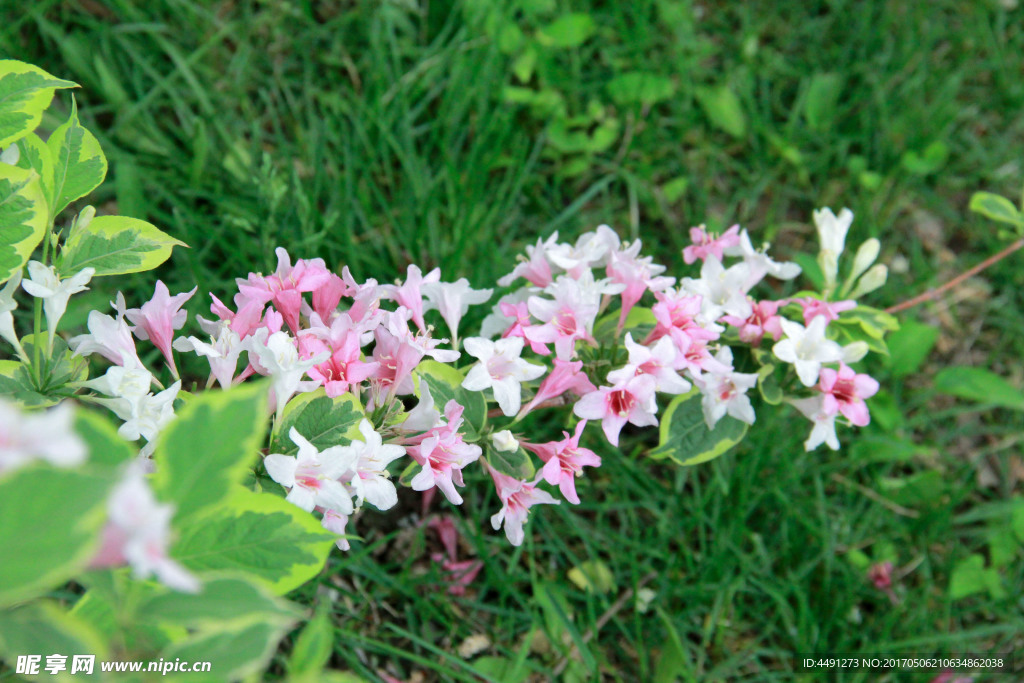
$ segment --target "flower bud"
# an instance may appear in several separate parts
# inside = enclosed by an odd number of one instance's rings
[[[518,450],[519,444],[512,434],[510,430],[503,430],[492,435],[492,445],[497,451],[504,452],[512,452]]]
[[[82,209],[77,218],[76,227],[79,229],[86,229],[96,214],[96,208],[90,205]]]
[[[879,254],[880,250],[880,241],[874,238],[870,238],[863,243],[859,248],[855,256],[852,271],[850,275],[850,281],[854,281],[869,268],[873,265]]]
[[[856,289],[851,293],[850,297],[856,299],[881,287],[885,284],[888,274],[888,268],[882,264],[877,264],[869,269],[861,278],[857,285]]]
[[[865,357],[869,350],[868,344],[863,341],[856,341],[842,348],[842,361],[847,364],[856,363]]]

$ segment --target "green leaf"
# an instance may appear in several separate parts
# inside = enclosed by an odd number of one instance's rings
[[[115,468],[123,463],[131,460],[137,456],[137,448],[131,443],[120,437],[115,428],[106,417],[84,408],[80,408],[75,414],[75,431],[80,436],[87,446],[89,454],[88,461],[92,464]]]
[[[657,321],[651,309],[635,305],[629,312],[623,325],[623,332],[631,332],[634,341],[642,341],[656,325]],[[594,325],[593,335],[600,344],[610,344],[616,339],[620,314],[619,310],[599,318]]]
[[[0,626],[0,658],[12,665],[18,655],[37,654],[44,656],[41,664],[45,667],[45,656],[51,654],[68,655],[67,666],[70,672],[73,654],[91,654],[102,660],[108,657],[108,648],[103,638],[83,619],[66,611],[55,602],[46,600],[32,603],[3,613]]]
[[[522,83],[528,82],[532,77],[537,64],[538,54],[536,47],[530,42],[514,60],[512,66],[513,75]]]
[[[358,429],[359,424],[365,415],[356,397],[349,393],[333,398],[327,396],[324,390],[321,388],[313,392],[302,393],[287,403],[280,425],[276,428],[269,452],[288,455],[296,454],[299,448],[290,440],[289,433],[293,427],[305,438],[320,450],[339,445],[348,445],[355,439],[361,439]]]
[[[158,498],[176,504],[175,520],[182,520],[222,500],[243,478],[256,459],[262,445],[266,424],[266,401],[267,387],[263,382],[236,387],[228,391],[207,391],[190,401],[160,434],[154,453],[156,468],[153,485]]]
[[[39,175],[42,188],[48,207],[52,206],[54,200],[55,166],[51,151],[45,142],[36,133],[32,133],[19,140],[17,144],[20,151],[17,167],[34,171]]]
[[[913,320],[907,320],[895,331],[889,336],[887,343],[890,354],[888,361],[894,376],[898,378],[908,376],[916,373],[928,356],[937,340],[940,332],[937,327],[929,325]]]
[[[199,575],[223,571],[241,572],[277,594],[283,594],[306,582],[320,571],[335,540],[335,536],[325,531],[313,516],[275,495],[238,489],[229,500],[203,515],[189,519],[187,524],[179,530],[179,537],[171,552],[172,556]]]
[[[426,359],[417,366],[415,373],[422,381],[426,381],[436,406],[442,413],[448,401],[454,400],[465,408],[463,415],[464,420],[463,433],[467,442],[477,440],[483,431],[487,415],[486,402],[481,392],[471,392],[461,387],[464,377],[462,373],[449,365]]]
[[[290,627],[287,623],[255,621],[241,624],[231,629],[198,634],[183,641],[174,643],[160,654],[164,661],[172,662],[178,659],[194,662],[212,662],[211,671],[206,673],[189,672],[188,681],[218,681],[238,680],[262,671],[266,667],[276,650],[278,643]]]
[[[694,390],[677,397],[670,403],[661,419],[659,445],[647,454],[654,459],[669,458],[681,465],[694,465],[711,460],[722,455],[741,441],[747,430],[747,424],[727,415],[721,418],[712,431],[708,429],[703,414],[700,391]]]
[[[5,282],[24,266],[43,237],[48,226],[49,214],[47,203],[39,175],[33,171],[0,163],[0,283]]]
[[[1024,226],[1024,216],[1011,201],[1001,196],[987,192],[978,192],[972,195],[969,205],[970,210],[992,220],[1020,227]]]
[[[711,87],[699,86],[695,92],[698,102],[712,125],[739,139],[745,137],[747,132],[747,120],[739,99],[735,93],[726,85]]]
[[[1024,393],[999,376],[986,369],[966,366],[946,367],[935,376],[935,388],[938,392],[966,399],[977,401],[986,405],[993,405],[1018,410],[1024,410]]]
[[[682,677],[686,680],[697,680],[693,664],[671,619],[667,613],[658,606],[655,610],[665,625],[668,635],[657,662],[653,677],[653,683],[672,683]]]
[[[970,596],[987,590],[993,599],[1002,599],[1006,594],[998,572],[994,569],[985,567],[984,558],[978,554],[973,554],[959,562],[953,569],[950,580],[949,591],[951,599],[955,600]]]
[[[500,473],[510,476],[516,479],[531,479],[535,473],[533,462],[521,447],[512,452],[502,451],[490,448],[487,457],[488,464]]]
[[[644,72],[628,72],[620,75],[612,79],[607,86],[609,94],[614,102],[621,106],[632,104],[650,105],[669,99],[674,95],[676,90],[675,83],[669,78],[656,74]]]
[[[515,54],[521,47],[525,41],[525,37],[521,29],[513,22],[510,21],[502,24],[499,30],[496,42],[499,50],[502,54],[509,55]]]
[[[54,164],[53,202],[50,215],[56,217],[70,202],[85,196],[101,184],[107,173],[107,161],[95,136],[79,123],[76,106],[73,101],[71,113],[67,122],[57,128],[47,142]]]
[[[879,340],[884,339],[885,335],[899,329],[899,322],[894,316],[881,310],[866,306],[858,306],[854,309],[843,313],[839,319],[834,321],[840,325],[858,325],[870,337]]]
[[[1009,520],[1004,519],[990,524],[985,532],[989,549],[989,554],[991,565],[996,568],[1006,566],[1013,562],[1018,554],[1020,545],[1014,535],[1012,525]]]
[[[905,170],[915,175],[926,176],[941,170],[948,159],[949,153],[948,145],[941,141],[934,141],[925,148],[921,153],[911,150],[904,153],[901,159],[901,163]]]
[[[48,108],[56,90],[78,87],[76,83],[58,79],[35,66],[14,60],[0,60],[0,147],[4,147],[32,132],[41,123],[43,112]]]
[[[947,491],[947,485],[942,476],[937,470],[932,469],[897,477],[880,477],[878,483],[883,495],[899,505],[910,506],[936,506],[940,504]]]
[[[334,637],[334,628],[330,618],[330,610],[321,608],[299,633],[288,661],[288,671],[291,677],[312,677],[319,673],[327,664],[333,651]]]
[[[266,589],[243,578],[225,576],[205,581],[200,592],[196,594],[184,594],[179,592],[161,589],[138,606],[136,613],[139,619],[145,621],[164,622],[193,629],[217,628],[242,620],[257,619],[289,623],[300,615],[295,606],[270,593]]]
[[[149,223],[141,220],[120,216],[96,216],[85,228],[77,227],[68,238],[63,248],[59,265],[60,272],[64,275],[71,275],[86,267],[93,267],[96,271],[95,276],[125,274],[152,270],[168,259],[174,246],[187,246],[182,242],[172,238]]]
[[[803,113],[810,129],[817,132],[822,132],[832,127],[835,123],[837,106],[843,83],[841,75],[834,73],[817,73],[811,79],[804,102]]]
[[[83,568],[92,556],[99,542],[99,532],[105,517],[105,502],[107,494],[113,483],[113,478],[91,472],[40,465],[34,465],[3,474],[0,480],[0,547],[4,549],[4,558],[0,565],[0,607],[28,599],[62,584]],[[59,513],[54,509],[55,501],[59,501]]]
[[[582,590],[600,594],[606,594],[614,590],[616,585],[612,572],[604,562],[597,560],[582,562],[579,566],[571,568],[567,575],[570,581]]]
[[[543,46],[558,48],[567,48],[576,47],[582,44],[593,35],[596,30],[596,26],[591,16],[585,13],[569,13],[558,18],[537,31],[537,41]]]

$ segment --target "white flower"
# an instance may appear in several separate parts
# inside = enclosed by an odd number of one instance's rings
[[[691,384],[680,376],[674,369],[677,351],[671,336],[664,336],[655,343],[653,347],[647,347],[633,341],[631,333],[627,332],[624,342],[629,354],[628,363],[623,367],[607,374],[607,378],[610,383],[616,384],[623,383],[635,375],[648,374],[654,378],[657,391],[672,394],[682,394],[690,390]]]
[[[301,360],[293,338],[286,332],[281,331],[271,334],[264,340],[266,327],[247,339],[251,362],[254,355],[256,362],[252,364],[265,371],[272,379],[272,387],[276,403],[276,414],[279,421],[287,402],[300,387],[301,379],[310,368],[327,360],[330,356],[330,351],[324,351],[306,360]]]
[[[46,317],[51,347],[58,324],[65,312],[70,296],[88,289],[85,285],[90,281],[95,272],[95,268],[86,268],[70,278],[62,281],[52,266],[48,267],[37,261],[29,261],[28,266],[30,279],[22,282],[22,288],[32,296],[43,299],[43,306]]]
[[[847,208],[842,209],[838,217],[829,208],[813,211],[813,218],[819,235],[820,249],[818,260],[824,275],[827,289],[833,288],[835,284],[838,270],[838,260],[844,249],[846,236],[854,217],[853,213]]]
[[[724,248],[724,254],[731,256],[740,256],[751,269],[750,281],[747,287],[748,291],[766,275],[783,280],[793,279],[801,273],[801,268],[798,264],[790,262],[776,262],[766,254],[768,244],[760,250],[754,248],[747,230],[743,229],[740,233],[740,242],[738,246]]]
[[[459,323],[470,305],[482,304],[489,300],[494,290],[490,289],[474,290],[470,288],[469,281],[465,278],[461,278],[453,283],[443,282],[427,283],[422,286],[422,291],[431,308],[436,308],[447,324],[453,340],[457,340]]]
[[[50,410],[28,413],[20,411],[15,404],[0,398],[0,473],[25,465],[36,459],[41,459],[62,467],[75,466],[85,461],[87,453],[86,445],[73,430],[74,410],[70,403],[65,402]]]
[[[825,443],[831,450],[839,450],[839,443],[835,428],[835,421],[838,413],[826,414],[824,407],[824,396],[819,394],[810,398],[789,400],[797,409],[814,423],[810,436],[805,442],[805,451],[815,450],[820,444]]]
[[[167,553],[171,540],[170,524],[174,511],[174,505],[157,503],[140,466],[134,466],[129,469],[124,479],[114,488],[108,501],[108,524],[104,532],[104,543],[98,559],[106,560],[94,564],[104,565],[126,560],[131,567],[136,578],[145,578],[154,573],[163,584],[180,591],[196,593],[200,587],[199,581],[183,567],[169,558]]]
[[[181,386],[181,381],[179,380],[157,395],[148,394],[137,401],[132,407],[131,412],[126,414],[114,408],[115,413],[125,421],[117,432],[126,440],[133,441],[143,437],[147,440],[147,449],[143,450],[145,455],[155,446],[155,440],[160,431],[174,418],[174,412],[173,405]]]
[[[351,467],[355,472],[350,483],[357,496],[359,505],[365,499],[380,510],[388,510],[397,503],[397,492],[386,469],[388,464],[405,455],[405,450],[401,445],[383,444],[381,435],[374,430],[372,424],[364,418],[360,423],[358,428],[364,441],[353,440],[351,445],[343,447],[348,455],[355,462]]]
[[[126,400],[130,405],[135,406],[149,393],[153,378],[149,371],[141,367],[131,367],[111,366],[103,376],[83,383],[87,387],[93,389],[113,398]]]
[[[19,268],[0,291],[0,338],[4,339],[14,347],[22,359],[27,362],[25,355],[13,325],[13,311],[17,309],[17,302],[12,298],[22,279],[22,272]]]
[[[471,369],[462,383],[462,387],[472,391],[481,391],[492,387],[496,400],[504,415],[509,416],[515,415],[521,407],[521,382],[531,380],[541,376],[547,369],[543,366],[531,364],[520,358],[524,341],[521,336],[494,341],[478,337],[465,339],[465,351],[479,360]]]
[[[86,356],[97,353],[119,366],[142,368],[142,364],[137,355],[137,351],[131,329],[119,313],[116,319],[94,310],[89,313],[88,324],[89,334],[78,335],[69,340],[69,346],[77,355]]]
[[[610,246],[604,233],[600,234],[591,231],[580,236],[574,245],[559,243],[547,248],[547,257],[549,261],[566,271],[576,275],[580,274],[582,270],[598,264],[608,251]],[[615,240],[619,240],[616,235]]]
[[[212,328],[210,343],[203,342],[194,336],[176,338],[173,343],[173,348],[181,352],[193,352],[208,359],[213,377],[217,380],[221,387],[226,390],[231,387],[240,354],[247,349],[237,332],[231,329],[228,321],[209,322],[197,316],[203,329]]]
[[[798,323],[784,319],[780,320],[785,337],[774,345],[773,352],[776,357],[785,362],[794,364],[798,377],[803,385],[809,387],[817,383],[822,363],[837,362],[843,358],[843,351],[839,344],[824,337],[827,320],[825,316],[816,316],[806,328]]]
[[[519,448],[519,444],[510,430],[503,430],[492,435],[492,444],[495,449],[500,452],[516,452]]]
[[[728,370],[721,372],[710,371],[694,379],[702,392],[702,406],[706,423],[712,430],[719,420],[727,414],[748,424],[755,423],[755,413],[746,392],[755,386],[758,378],[757,374],[735,373],[732,366],[733,358],[730,347],[723,346],[714,358]]]
[[[681,288],[688,292],[702,296],[702,314],[709,320],[714,321],[726,314],[745,319],[752,314],[751,305],[746,295],[752,272],[748,263],[739,263],[725,269],[720,261],[713,255],[709,255],[702,266],[700,279],[685,278],[680,282]]]
[[[279,454],[272,454],[265,457],[264,464],[268,473],[276,482],[290,489],[285,499],[310,513],[317,505],[344,515],[350,515],[353,510],[352,499],[339,479],[351,470],[358,456],[356,452],[339,445],[331,447],[321,452],[293,427],[288,434],[290,438],[300,449],[295,457]]]
[[[398,430],[411,433],[423,433],[441,424],[440,412],[437,410],[427,382],[421,379],[419,386],[421,395],[416,407],[409,411],[405,420],[396,426]]]

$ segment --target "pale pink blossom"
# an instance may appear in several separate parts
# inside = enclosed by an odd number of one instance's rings
[[[593,341],[591,330],[596,316],[599,310],[599,302],[582,285],[582,280],[577,280],[567,277],[561,277],[545,291],[555,298],[551,299],[535,296],[528,298],[528,310],[541,324],[524,328],[524,336],[532,343],[554,343],[557,356],[565,360],[571,359],[575,354],[576,340]]]
[[[348,538],[345,537],[347,533],[346,528],[350,516],[333,509],[325,509],[321,524],[323,528],[339,536],[336,541],[336,545],[340,550],[347,551],[351,548]]]
[[[165,284],[158,280],[156,284],[154,296],[140,308],[128,309],[124,316],[135,325],[134,333],[141,340],[149,340],[161,351],[175,377],[178,375],[173,356],[172,345],[175,331],[181,329],[186,321],[187,313],[179,309],[196,293],[197,287],[186,293],[181,293],[171,297]]]
[[[620,327],[624,324],[629,313],[640,300],[646,291],[657,292],[670,288],[675,282],[674,278],[659,275],[666,270],[664,266],[653,264],[651,257],[638,257],[638,252],[640,244],[638,239],[634,247],[627,251],[612,250],[609,254],[606,272],[613,282],[623,285],[624,289],[621,294]]]
[[[544,343],[527,338],[525,331],[533,325],[526,300],[513,303],[499,303],[500,310],[504,316],[512,321],[508,328],[501,334],[502,338],[515,337],[524,337],[533,352],[542,355],[549,355],[550,351]]]
[[[436,308],[448,326],[453,341],[458,339],[458,330],[461,319],[467,312],[470,305],[482,304],[489,300],[493,293],[492,289],[473,290],[466,278],[461,278],[453,283],[446,282],[426,283],[422,288],[423,294],[428,301],[431,308]]]
[[[819,394],[811,397],[800,399],[790,399],[788,402],[798,409],[804,416],[811,420],[814,426],[808,438],[804,443],[805,451],[812,451],[825,442],[830,449],[837,451],[840,447],[835,428],[836,413],[829,413],[824,410],[824,397]]]
[[[536,487],[540,476],[532,482],[518,480],[498,472],[490,467],[490,472],[503,507],[491,517],[492,529],[497,530],[504,526],[506,537],[513,546],[521,545],[525,536],[523,527],[527,520],[529,507],[539,504],[561,504],[549,493]]]
[[[600,467],[601,459],[591,450],[579,446],[579,440],[587,422],[585,419],[577,423],[573,436],[563,431],[563,440],[537,444],[522,443],[523,447],[538,455],[545,463],[541,474],[548,484],[558,486],[563,496],[572,504],[579,504],[580,500],[575,489],[575,478],[582,475],[583,466]]]
[[[810,297],[806,297],[791,300],[794,302],[800,304],[803,309],[803,317],[805,325],[810,325],[811,321],[816,317],[821,316],[825,318],[827,323],[838,319],[840,313],[857,307],[856,301],[850,300],[831,302],[821,300]]]
[[[713,341],[719,337],[721,327],[702,319],[702,296],[672,289],[654,294],[657,301],[651,309],[657,323],[644,343],[649,344],[664,336],[682,334],[697,342]]]
[[[671,339],[664,336],[650,347],[633,342],[631,333],[626,332],[625,345],[628,352],[628,361],[625,366],[608,374],[607,381],[617,384],[625,382],[634,376],[648,375],[654,378],[656,391],[671,394],[681,394],[690,390],[691,384],[680,376],[675,370],[676,366],[677,350]]]
[[[0,474],[40,459],[62,468],[82,464],[88,455],[86,445],[74,430],[74,410],[70,402],[64,402],[52,409],[44,411],[25,412],[4,398],[0,398]]]
[[[330,447],[321,452],[298,432],[294,426],[289,430],[289,438],[299,448],[296,456],[277,454],[266,455],[264,465],[271,478],[290,490],[285,499],[310,513],[317,506],[336,511],[344,515],[349,515],[354,511],[351,496],[339,479],[351,471],[358,459],[359,454],[339,445]]]
[[[214,301],[210,308],[211,312],[218,316],[220,320],[228,324],[231,330],[243,339],[251,335],[260,325],[266,303],[258,299],[251,299],[240,294],[235,295],[234,302],[237,308],[237,312],[233,311],[224,304],[215,296],[211,294],[210,298]],[[199,318],[201,327],[206,322]]]
[[[820,373],[820,382],[819,387],[823,395],[823,410],[830,414],[841,413],[854,425],[864,427],[871,421],[867,406],[864,400],[876,394],[879,389],[879,383],[867,374],[858,374],[844,363],[840,363],[838,371],[830,368],[823,368]]]
[[[446,404],[445,413],[446,423],[412,440],[416,444],[408,448],[408,452],[422,467],[421,471],[411,480],[411,486],[414,490],[424,491],[437,486],[451,503],[458,505],[464,501],[454,486],[463,486],[462,469],[479,458],[483,451],[478,445],[465,443],[459,430],[463,421],[462,415],[464,408],[452,399]]]
[[[106,315],[94,310],[89,313],[87,325],[89,333],[74,337],[69,340],[69,346],[77,355],[86,356],[97,353],[116,365],[134,367],[143,367],[138,356],[131,328],[123,321],[123,314],[119,312],[116,318]]]
[[[479,361],[472,367],[463,381],[461,386],[471,391],[483,391],[488,388],[492,389],[496,400],[505,416],[515,415],[521,407],[521,383],[541,376],[546,371],[544,366],[531,364],[520,358],[523,347],[523,338],[510,338],[494,341],[478,337],[465,339],[464,345],[467,353]]]
[[[329,323],[343,296],[349,296],[355,292],[342,278],[333,273],[329,273],[328,280],[312,291],[312,309],[323,320]]]
[[[604,386],[582,397],[574,406],[574,413],[579,417],[591,420],[601,420],[604,433],[612,445],[618,445],[620,431],[627,422],[639,426],[655,426],[659,423],[655,415],[657,408],[655,393],[656,380],[651,375],[642,374],[630,378],[611,387]]]
[[[424,276],[420,268],[414,264],[410,264],[407,268],[407,275],[405,281],[400,285],[382,285],[381,289],[385,297],[393,300],[411,312],[411,318],[421,330],[426,331],[426,326],[423,316],[424,312],[424,295],[422,288],[424,284],[436,283],[440,281],[440,269],[436,268]]]
[[[702,393],[702,406],[706,424],[712,430],[720,419],[727,414],[748,424],[753,424],[755,420],[755,413],[746,392],[756,386],[758,375],[754,373],[738,373],[734,371],[732,364],[733,357],[730,347],[723,346],[716,355],[715,359],[725,370],[711,371],[694,379]]]
[[[552,281],[552,269],[546,255],[548,250],[555,246],[558,240],[558,233],[554,232],[545,242],[538,238],[536,245],[526,245],[527,257],[520,256],[521,261],[515,267],[511,273],[500,278],[497,283],[501,286],[507,286],[521,276],[534,285],[542,288],[548,286]]]
[[[683,249],[683,256],[685,264],[691,264],[699,260],[703,261],[709,256],[713,256],[720,261],[724,258],[723,253],[724,249],[737,246],[740,242],[739,231],[739,225],[734,225],[720,235],[707,231],[706,226],[702,225],[698,227],[690,227],[690,237],[692,245]]]

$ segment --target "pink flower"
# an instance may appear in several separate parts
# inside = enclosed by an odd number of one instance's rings
[[[602,419],[602,429],[611,444],[617,446],[621,429],[628,422],[637,426],[655,426],[659,423],[655,415],[657,408],[655,397],[655,380],[652,376],[644,374],[633,377],[612,387],[604,386],[582,397],[574,406],[574,413],[583,419]]]
[[[348,538],[345,537],[347,533],[346,529],[349,519],[349,515],[340,512],[334,509],[329,508],[324,510],[322,521],[322,527],[340,537],[336,541],[336,545],[340,550],[347,551],[351,548]]]
[[[445,415],[447,422],[412,440],[417,444],[409,448],[407,452],[422,466],[422,470],[411,480],[411,487],[420,492],[437,486],[451,503],[458,505],[464,502],[454,486],[463,486],[462,469],[479,458],[482,452],[480,446],[465,443],[458,430],[463,421],[462,416],[464,408],[455,401],[450,399],[445,408]]]
[[[278,247],[275,251],[278,258],[278,267],[273,275],[250,274],[247,280],[238,280],[240,293],[249,298],[258,300],[265,304],[271,300],[294,334],[299,330],[299,316],[303,301],[301,293],[314,291],[328,284],[331,276],[322,259],[300,260],[292,267],[288,253],[284,248]]]
[[[816,299],[809,297],[794,299],[792,301],[801,305],[803,309],[803,316],[805,325],[809,325],[812,320],[818,316],[824,316],[827,323],[838,319],[840,313],[857,307],[856,301],[850,300],[834,302],[829,302]]]
[[[719,326],[707,326],[698,321],[702,310],[702,296],[686,294],[681,291],[669,290],[662,293],[655,293],[658,302],[651,308],[657,322],[656,326],[644,343],[648,344],[667,335],[682,334],[697,342],[713,341],[719,337]]]
[[[625,288],[621,294],[621,305],[619,327],[623,326],[630,311],[640,300],[646,291],[658,292],[671,287],[675,281],[673,277],[658,276],[665,270],[664,266],[653,264],[651,257],[638,257],[634,251],[638,252],[640,244],[638,240],[634,249],[627,251],[614,250],[610,252],[606,273],[615,283],[622,284]]]
[[[439,562],[442,568],[448,576],[449,585],[447,591],[451,595],[464,595],[467,588],[477,576],[484,564],[479,560],[465,560],[459,561],[457,557],[458,539],[458,532],[451,517],[444,515],[432,519],[427,525],[437,533],[446,553],[436,553],[431,557],[435,562]]]
[[[575,354],[575,344],[577,340],[592,341],[591,327],[599,309],[598,303],[590,299],[577,282],[567,277],[562,277],[547,291],[554,296],[554,300],[533,296],[528,299],[528,311],[543,324],[524,328],[524,335],[530,343],[554,343],[557,356],[565,360],[571,359]]]
[[[536,488],[539,478],[530,483],[502,474],[490,467],[490,473],[494,481],[499,497],[503,504],[501,509],[491,517],[492,529],[497,530],[503,526],[507,537],[512,546],[520,546],[524,538],[523,526],[527,520],[529,507],[539,504],[561,504],[547,492]]]
[[[238,309],[237,313],[232,311],[215,296],[211,294],[210,297],[213,301],[210,310],[222,320],[227,322],[231,330],[241,338],[249,337],[259,326],[264,313],[265,303],[257,299],[251,299],[240,294],[235,295],[234,302]]]
[[[349,296],[355,292],[342,278],[333,273],[329,273],[328,279],[312,292],[312,308],[321,318],[329,324],[343,296]]]
[[[600,467],[601,459],[591,450],[579,447],[579,439],[588,421],[582,419],[577,425],[573,435],[565,432],[561,441],[538,444],[521,443],[523,447],[538,455],[546,463],[542,470],[542,476],[547,483],[558,486],[563,496],[572,504],[580,504],[575,488],[575,478],[581,475],[583,466]]]
[[[89,312],[88,321],[89,334],[78,335],[69,340],[69,345],[76,355],[85,356],[97,353],[118,366],[141,368],[142,364],[138,357],[131,329],[124,321],[123,296],[118,292],[118,305],[111,303],[117,310],[117,318],[94,311]]]
[[[400,305],[410,310],[412,319],[420,329],[425,331],[426,327],[423,316],[424,308],[422,285],[440,282],[440,271],[437,267],[424,276],[418,265],[410,264],[407,269],[407,276],[405,282],[400,285],[385,285],[381,286],[385,296],[395,301]]]
[[[333,398],[350,391],[351,385],[355,385],[365,380],[378,370],[378,362],[363,362],[361,358],[358,332],[351,331],[343,336],[341,343],[333,348],[311,334],[300,335],[298,342],[300,357],[306,359],[324,351],[330,351],[331,355],[326,361],[309,369],[306,374],[323,385],[328,396]]]
[[[784,300],[780,301],[765,300],[752,303],[752,313],[748,318],[742,319],[736,316],[727,315],[722,317],[721,320],[739,329],[739,337],[742,342],[758,346],[766,334],[770,335],[774,341],[778,341],[783,335],[783,330],[781,324],[781,318],[777,313],[779,307],[788,302]]]
[[[526,246],[527,258],[518,263],[511,273],[498,279],[498,284],[503,287],[511,284],[516,278],[523,277],[534,285],[543,288],[551,284],[553,278],[551,268],[546,256],[546,252],[557,243],[558,233],[556,232],[545,241],[538,239],[536,246],[530,245]]]
[[[581,396],[597,390],[582,369],[583,361],[566,361],[556,358],[554,362],[554,368],[542,382],[536,394],[526,407],[519,413],[519,417],[524,416],[543,402],[560,396],[569,391]]]
[[[183,328],[188,313],[180,310],[181,306],[195,294],[197,287],[190,292],[178,294],[172,297],[163,281],[157,281],[153,298],[138,309],[128,309],[125,313],[125,317],[136,326],[134,333],[141,340],[149,340],[162,352],[174,376],[178,376],[173,357],[172,346],[174,331]]]
[[[875,587],[881,590],[887,590],[891,588],[892,584],[892,579],[893,563],[888,561],[873,564],[868,571],[868,577]]]
[[[739,225],[735,225],[719,236],[706,230],[705,225],[690,228],[690,238],[694,245],[684,248],[683,254],[685,264],[691,264],[698,260],[704,260],[710,255],[714,255],[719,261],[723,260],[724,249],[740,245]]]
[[[869,398],[879,391],[879,383],[867,374],[858,374],[844,363],[840,363],[839,371],[829,368],[823,368],[820,373],[820,382],[819,387],[823,394],[823,409],[828,416],[840,412],[856,426],[866,426],[870,421],[869,411],[863,399]]]
[[[532,321],[528,309],[527,301],[521,301],[516,303],[504,302],[499,303],[499,309],[504,316],[514,319],[512,323],[502,334],[502,338],[515,337],[523,337],[530,346],[532,351],[540,355],[549,355],[551,350],[543,343],[526,338],[525,330],[531,327]]]
[[[758,375],[754,373],[738,373],[734,371],[732,352],[729,346],[723,346],[714,359],[720,367],[694,379],[702,393],[702,407],[708,429],[713,429],[719,420],[727,414],[750,425],[755,422],[755,413],[746,392],[756,386]]]

